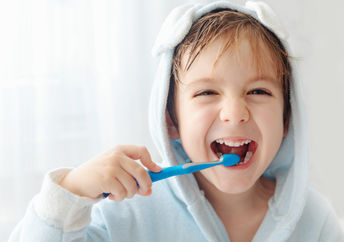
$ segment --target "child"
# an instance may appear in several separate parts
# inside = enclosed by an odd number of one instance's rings
[[[274,14],[266,4],[257,2],[248,2],[244,8],[224,1],[197,5],[184,5],[172,11],[162,26],[154,50],[160,61],[151,99],[150,126],[155,143],[167,166],[188,162],[209,161],[217,160],[224,153],[236,153],[241,157],[240,164],[230,168],[219,166],[188,175],[172,178],[158,182],[153,185],[145,169],[133,160],[139,159],[148,170],[158,172],[161,168],[152,161],[146,148],[127,145],[117,147],[72,170],[59,169],[48,174],[41,191],[33,200],[24,218],[12,233],[9,241],[221,241],[344,241],[344,237],[332,209],[321,195],[307,187],[307,148],[304,109],[301,103],[299,85],[292,70],[285,42],[287,35],[278,23]],[[103,199],[100,193],[111,193],[108,199]]]

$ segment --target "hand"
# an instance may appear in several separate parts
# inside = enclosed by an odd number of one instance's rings
[[[121,201],[126,198],[131,198],[136,194],[147,196],[151,194],[152,182],[148,173],[145,168],[138,164],[135,160],[140,160],[143,166],[152,171],[157,172],[161,171],[161,167],[160,167],[152,161],[149,153],[146,147],[142,147],[130,145],[120,145],[94,158],[69,172],[58,184],[75,194],[91,198],[97,198],[104,193],[111,193],[108,197],[110,200]],[[140,187],[138,189],[137,182]]]

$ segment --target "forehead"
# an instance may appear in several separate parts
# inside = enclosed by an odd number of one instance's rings
[[[240,36],[235,43],[228,43],[228,38],[224,36],[211,42],[200,51],[199,51],[194,59],[190,62],[190,53],[186,52],[182,57],[181,62],[182,67],[180,73],[181,82],[189,81],[193,79],[198,79],[207,76],[216,75],[220,72],[228,73],[232,70],[241,71],[244,75],[258,77],[264,76],[277,81],[278,83],[277,64],[271,51],[264,42],[258,39],[253,39],[247,36]]]

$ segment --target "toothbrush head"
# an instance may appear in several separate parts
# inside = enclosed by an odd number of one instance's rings
[[[235,165],[240,161],[240,157],[238,155],[234,154],[225,154],[221,156],[220,160],[226,168],[227,167],[233,166]]]

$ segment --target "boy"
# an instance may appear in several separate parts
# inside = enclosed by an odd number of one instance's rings
[[[278,24],[271,9],[264,3],[248,3],[245,8],[233,5],[227,2],[216,2],[203,5],[185,5],[173,11],[166,20],[158,37],[154,52],[161,57],[151,102],[150,124],[154,140],[165,162],[169,165],[175,165],[180,163],[217,160],[224,153],[235,153],[241,157],[240,164],[229,168],[218,166],[190,175],[173,178],[154,184],[152,193],[152,183],[145,169],[133,160],[140,159],[142,164],[151,171],[158,172],[161,168],[152,161],[148,151],[143,147],[129,146],[118,146],[73,170],[59,169],[49,174],[39,195],[35,197],[25,217],[13,233],[10,240],[37,241],[275,241],[343,241],[343,235],[333,212],[324,199],[316,192],[307,188],[307,159],[304,121],[298,85],[294,79],[287,52],[283,44],[286,34]],[[104,192],[112,193],[109,198],[118,204],[101,197]],[[133,196],[138,193],[148,198]]]

